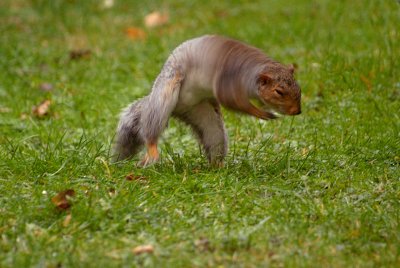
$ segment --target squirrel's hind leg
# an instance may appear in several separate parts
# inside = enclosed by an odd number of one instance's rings
[[[189,125],[193,129],[204,149],[207,157],[211,165],[215,167],[223,167],[223,161],[227,153],[228,147],[227,143],[228,140],[221,113],[219,104],[214,101],[207,100],[200,103],[195,106],[190,110],[182,115],[178,115],[177,117]]]
[[[152,143],[154,144],[146,144],[146,149],[147,149],[146,153],[144,157],[138,164],[140,166],[145,167],[158,161],[159,157],[159,151],[158,153],[157,143]]]
[[[141,166],[146,166],[158,161],[159,157],[157,146],[158,139],[168,122],[169,118],[177,103],[182,82],[184,77],[182,71],[178,68],[167,62],[155,82],[151,94],[149,95],[148,106],[143,111],[140,121],[141,127],[141,135],[144,139],[147,151],[143,159],[139,164]]]

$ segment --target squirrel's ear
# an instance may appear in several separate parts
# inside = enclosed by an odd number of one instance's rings
[[[260,85],[266,85],[272,82],[273,80],[271,76],[269,74],[265,73],[261,73],[259,76],[258,83],[259,81]]]
[[[292,64],[288,65],[288,68],[291,73],[294,74],[294,73],[298,66],[295,64]]]

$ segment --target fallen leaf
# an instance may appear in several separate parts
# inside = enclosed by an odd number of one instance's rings
[[[133,40],[142,40],[146,38],[146,34],[142,29],[135,27],[128,27],[126,30],[126,34],[128,37],[129,38]]]
[[[139,175],[135,175],[131,173],[132,174],[130,174],[125,177],[127,179],[125,180],[132,181],[139,181],[144,182],[148,179],[144,176]]]
[[[154,247],[151,245],[140,245],[142,246],[138,246],[132,249],[132,251],[135,255],[139,255],[145,253],[153,253],[154,251]]]
[[[126,180],[130,181],[134,180],[134,175],[133,174],[129,174],[125,177],[126,179]]]
[[[69,190],[62,191],[53,197],[52,197],[51,201],[58,209],[62,210],[66,210],[70,208],[72,204],[71,205],[70,199],[75,195],[75,191],[72,189],[67,189]]]
[[[48,83],[44,82],[46,83],[41,83],[39,86],[39,88],[41,91],[48,92],[53,90],[53,85],[50,83]]]
[[[70,60],[77,60],[85,58],[89,58],[91,55],[91,50],[87,49],[79,49],[75,50],[71,50],[69,53]]]
[[[151,28],[157,27],[165,24],[169,21],[169,17],[168,14],[159,12],[160,11],[155,11],[145,16],[144,21],[146,27]]]
[[[51,102],[50,100],[44,100],[38,105],[33,107],[32,112],[34,116],[39,117],[43,117],[48,114],[48,112]]]
[[[63,222],[63,227],[67,227],[69,224],[72,218],[72,214],[70,212],[65,218]]]

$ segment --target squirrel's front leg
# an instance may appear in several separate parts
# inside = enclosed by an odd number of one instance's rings
[[[212,167],[223,167],[223,162],[226,155],[227,154],[228,144],[227,136],[218,102],[206,100],[198,104],[185,113],[178,116],[178,118],[191,126],[197,136],[205,151],[205,153]]]

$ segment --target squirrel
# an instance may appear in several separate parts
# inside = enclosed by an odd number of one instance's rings
[[[236,40],[216,35],[205,35],[184,42],[175,49],[166,61],[154,83],[150,94],[131,104],[122,111],[117,129],[116,140],[114,147],[114,160],[118,161],[134,156],[146,145],[147,152],[139,164],[144,167],[155,162],[159,159],[159,153],[157,147],[158,140],[168,121],[171,116],[179,119],[192,128],[203,148],[210,164],[219,167],[223,166],[223,161],[228,149],[228,140],[221,112],[220,105],[230,109],[254,116],[261,119],[267,120],[276,118],[275,113],[290,115],[296,115],[301,113],[301,90],[294,77],[294,69],[292,65],[286,66],[268,57],[259,49]],[[261,102],[267,109],[261,109],[251,103],[253,99]]]

